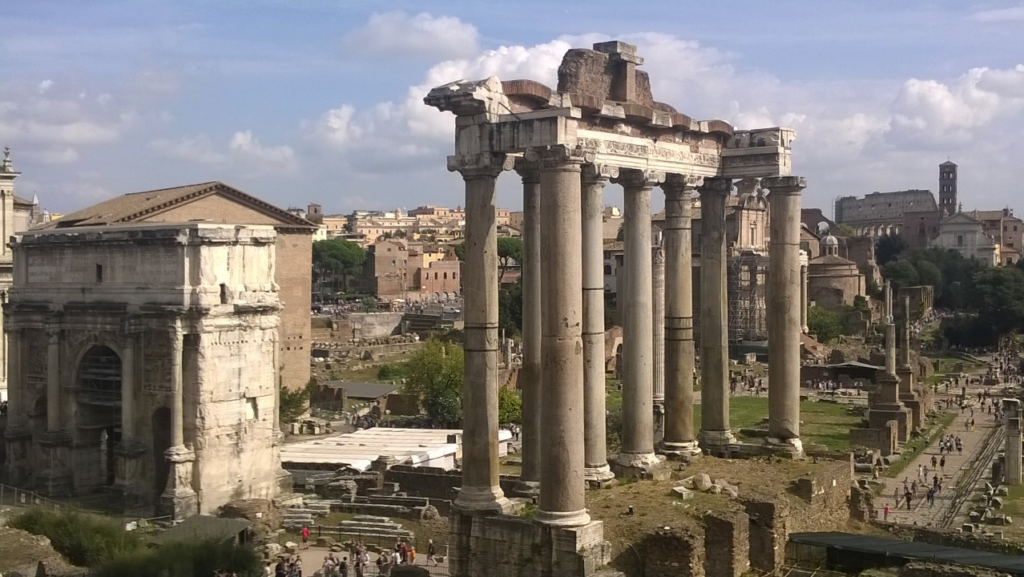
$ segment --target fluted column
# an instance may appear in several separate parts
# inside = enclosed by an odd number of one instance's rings
[[[787,176],[762,179],[762,187],[769,189],[770,230],[768,285],[769,391],[769,413],[768,442],[775,445],[785,445],[787,452],[802,454],[800,434],[800,337],[802,330],[802,285],[799,241],[801,216],[801,191],[807,186],[804,177]]]
[[[665,421],[664,447],[667,454],[694,454],[696,446],[693,427],[693,406],[694,402],[693,379],[695,364],[693,333],[691,197],[699,178],[670,174],[662,186],[665,193],[665,224],[663,240],[665,263]]]
[[[700,303],[702,399],[701,406],[702,421],[699,441],[701,448],[718,453],[736,440],[730,430],[729,415],[728,345],[727,291],[726,274],[726,204],[732,188],[731,179],[719,177],[705,178],[700,188],[701,208],[701,286]]]
[[[502,154],[483,153],[475,155],[449,157],[449,170],[460,172],[465,182],[466,244],[463,284],[465,337],[465,374],[463,388],[463,433],[462,486],[454,505],[463,512],[500,512],[508,510],[509,504],[499,484],[498,455],[498,404],[497,399],[498,315],[497,241],[495,190],[497,176],[504,170],[512,168],[512,161]]]
[[[606,420],[604,310],[603,235],[602,196],[604,187],[612,176],[617,176],[618,170],[612,167],[586,165],[582,173],[582,256],[583,308],[584,394],[583,398],[585,418],[585,478],[589,484],[601,484],[615,477],[608,466]]]
[[[523,294],[522,312],[523,318],[522,353],[523,362],[519,378],[520,388],[522,392],[522,468],[520,477],[521,487],[519,491],[531,493],[540,489],[540,459],[543,448],[541,430],[541,398],[543,384],[541,366],[542,315],[541,306],[542,292],[540,214],[540,176],[538,163],[517,159],[515,167],[522,179],[523,189],[523,257],[521,278]]]
[[[542,308],[542,370],[546,380],[542,396],[542,423],[545,448],[541,456],[541,485],[537,521],[546,525],[581,526],[591,522],[585,503],[584,467],[585,463],[584,412],[579,401],[584,398],[583,353],[582,330],[584,321],[582,273],[581,226],[581,165],[584,160],[582,150],[556,146],[535,152],[541,161],[541,240],[546,252],[542,267],[544,278]]]
[[[179,321],[175,321],[170,332],[171,337],[170,360],[172,400],[171,411],[171,447],[184,447],[184,397],[182,368],[183,364],[183,332]]]
[[[161,496],[160,505],[161,513],[169,515],[176,520],[184,519],[198,513],[198,500],[192,484],[192,471],[195,454],[191,448],[185,445],[184,424],[184,394],[183,355],[184,350],[183,333],[180,319],[174,319],[169,329],[170,343],[171,424],[170,447],[163,453],[170,465],[166,488]]]
[[[665,258],[663,246],[654,246],[652,254],[652,305],[653,337],[652,341],[653,363],[652,383],[653,389],[653,403],[660,406],[664,406],[665,394],[665,366],[664,362],[665,350],[665,343],[664,339],[665,331]]]
[[[624,236],[626,300],[622,302],[624,331],[623,414],[623,437],[617,463],[625,467],[645,467],[655,463],[653,425],[653,353],[652,348],[653,320],[650,199],[652,186],[664,180],[664,173],[625,170],[617,181],[624,187]]]

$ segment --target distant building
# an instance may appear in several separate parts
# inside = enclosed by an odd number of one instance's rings
[[[808,301],[827,310],[838,312],[842,311],[844,306],[850,306],[854,304],[856,296],[866,296],[866,284],[865,277],[854,262],[839,256],[840,242],[836,237],[826,233],[820,241],[819,256],[808,261]]]
[[[975,259],[992,266],[999,264],[999,244],[984,232],[984,225],[982,221],[966,213],[958,213],[943,220],[940,224],[938,237],[933,241],[932,246],[954,250],[958,252],[966,258]]]
[[[952,216],[958,211],[957,188],[957,165],[950,160],[939,165],[939,186],[940,204],[939,208],[943,218]]]
[[[363,278],[365,290],[381,299],[403,299],[407,296],[410,283],[413,279],[409,266],[409,254],[407,242],[400,240],[381,240],[370,246],[364,265],[364,273]]]
[[[982,222],[984,232],[999,245],[1000,264],[1009,265],[1015,264],[1020,260],[1022,248],[1024,244],[1024,221],[1014,216],[1012,209],[1005,208],[1001,210],[987,211],[974,210],[967,213],[974,218]]]
[[[881,237],[887,234],[901,233],[904,225],[905,215],[911,213],[938,213],[938,207],[932,192],[928,190],[913,189],[904,191],[886,192],[874,192],[861,198],[851,196],[841,198],[835,202],[835,221],[850,228],[859,236]]]

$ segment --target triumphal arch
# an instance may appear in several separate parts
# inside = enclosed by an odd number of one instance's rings
[[[770,355],[769,434],[764,449],[800,455],[799,418],[800,261],[799,246],[801,177],[791,176],[790,147],[795,133],[782,127],[740,131],[721,120],[699,121],[655,100],[635,46],[612,40],[565,53],[554,89],[532,80],[457,81],[431,90],[424,103],[456,115],[455,153],[448,157],[448,170],[458,171],[465,181],[466,255],[463,281],[465,342],[463,482],[452,517],[452,575],[590,575],[608,559],[600,521],[591,519],[585,506],[585,487],[654,467],[665,455],[730,454],[738,445],[730,430],[727,340],[726,211],[734,180],[760,179],[756,184],[769,193],[770,228],[768,294]],[[539,491],[539,511],[529,524],[508,515],[510,504],[499,485],[497,443],[498,303],[495,194],[497,176],[512,169],[522,178],[524,214],[524,366],[520,377],[524,400],[523,492]],[[602,189],[609,182],[621,184],[625,192],[624,252],[625,258],[623,372],[624,395],[622,448],[611,464],[606,453],[601,219]],[[695,434],[692,423],[694,358],[690,220],[692,192],[699,192],[702,221],[700,283],[702,426]],[[665,318],[653,318],[650,194],[657,185],[665,193]],[[663,446],[655,447],[652,393],[654,324],[664,323],[665,435]]]
[[[274,498],[280,477],[277,388],[280,301],[274,277],[276,232],[273,226],[197,223],[139,224],[61,228],[25,232],[11,239],[16,269],[4,320],[9,339],[9,402],[4,473],[7,482],[54,496],[115,496],[117,505],[133,511],[152,509],[179,518],[211,511],[236,498]]]

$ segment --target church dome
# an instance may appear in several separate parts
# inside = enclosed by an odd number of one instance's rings
[[[839,247],[839,242],[837,238],[831,235],[828,235],[823,238],[821,242],[822,246],[827,247]]]
[[[839,248],[839,243],[838,239],[830,234],[828,234],[821,239],[820,244],[822,255],[829,255],[838,256]]]

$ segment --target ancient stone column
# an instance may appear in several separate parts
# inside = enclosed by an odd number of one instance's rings
[[[583,400],[585,419],[585,480],[590,485],[601,485],[614,477],[608,464],[607,450],[605,369],[604,304],[604,277],[602,196],[604,187],[612,176],[617,176],[618,172],[615,168],[590,164],[583,167],[582,176],[582,262],[583,316],[584,390]]]
[[[693,455],[696,448],[693,426],[693,405],[694,401],[693,380],[695,361],[693,334],[691,195],[699,179],[682,175],[670,174],[662,186],[665,193],[665,227],[663,233],[663,245],[665,260],[665,407],[664,448],[666,453],[677,455]]]
[[[701,208],[701,288],[700,301],[702,402],[701,407],[702,420],[699,441],[701,448],[713,452],[720,452],[735,441],[729,423],[728,338],[726,259],[726,202],[732,188],[731,179],[719,177],[705,178],[700,188]]]
[[[886,324],[885,342],[886,350],[886,374],[891,375],[896,375],[896,336],[895,325],[893,315],[893,295],[890,283],[886,280],[885,285],[885,306],[886,316],[885,320]]]
[[[540,459],[543,448],[541,430],[541,393],[542,389],[541,350],[542,331],[541,326],[541,302],[542,294],[540,220],[540,176],[538,163],[517,159],[515,167],[522,179],[523,187],[523,260],[522,264],[523,316],[522,354],[523,362],[519,378],[522,394],[522,466],[519,492],[534,493],[540,489]]]
[[[127,341],[122,351],[121,414],[122,442],[135,439],[135,411],[134,406],[135,390],[135,333],[127,332]]]
[[[900,327],[900,338],[898,360],[898,365],[902,367],[910,367],[911,363],[910,348],[911,350],[910,307],[910,297],[906,295],[901,296]]]
[[[62,430],[61,410],[60,363],[60,341],[61,331],[58,325],[51,325],[46,328],[47,342],[47,425],[47,433],[53,433]]]
[[[653,353],[652,349],[653,321],[650,200],[652,186],[665,179],[663,174],[630,170],[624,171],[618,181],[624,187],[624,236],[626,300],[622,302],[624,331],[623,414],[623,428],[622,443],[617,462],[622,467],[646,467],[658,462],[654,452],[653,419]]]
[[[801,329],[804,334],[809,333],[808,320],[808,310],[809,306],[808,297],[808,274],[809,264],[808,255],[805,251],[801,251],[800,260],[800,274],[801,292],[800,296],[801,300],[800,310],[801,320]]]
[[[8,335],[8,386],[7,391],[8,397],[7,432],[15,428],[20,427],[25,423],[25,407],[23,403],[23,384],[21,380],[21,328],[13,328],[4,332]]]
[[[802,444],[799,437],[800,419],[800,337],[802,330],[802,285],[799,240],[801,217],[801,192],[807,184],[803,177],[785,176],[762,179],[762,187],[769,188],[770,232],[768,283],[769,393],[769,421],[767,442],[773,445],[785,445],[787,452],[802,454]]]
[[[584,321],[582,273],[581,226],[581,164],[584,160],[582,150],[561,146],[535,151],[541,160],[541,242],[545,249],[542,271],[544,277],[542,305],[542,371],[549,386],[543,387],[541,419],[545,449],[541,455],[541,485],[537,521],[546,525],[581,526],[590,522],[585,503],[584,463],[585,459],[584,416],[580,401],[584,396],[583,353],[582,330]]]
[[[9,342],[8,409],[8,420],[4,435],[4,441],[6,445],[6,459],[3,471],[6,483],[17,486],[22,484],[27,480],[30,470],[30,460],[31,430],[25,417],[26,408],[23,393],[24,384],[21,377],[22,359],[22,329],[13,328],[8,331]]]
[[[166,489],[161,496],[160,508],[162,513],[170,515],[173,519],[178,520],[192,516],[198,512],[197,496],[192,486],[192,471],[195,454],[193,450],[185,445],[184,432],[184,394],[183,361],[183,332],[179,318],[175,320],[170,328],[170,375],[172,400],[171,409],[171,446],[164,453],[170,465]]]
[[[665,398],[664,380],[665,376],[665,366],[664,362],[665,348],[664,338],[665,332],[665,259],[663,247],[653,247],[652,258],[653,339],[653,373],[652,377],[653,387],[653,401],[655,405],[663,406]]]
[[[499,485],[498,456],[498,392],[497,388],[498,324],[497,235],[496,219],[495,188],[497,175],[513,166],[504,154],[482,153],[475,155],[449,157],[449,170],[460,172],[465,182],[466,245],[463,281],[465,338],[465,373],[463,389],[463,432],[462,487],[454,504],[462,513],[508,511],[509,503]]]
[[[1017,485],[1024,481],[1022,477],[1022,428],[1020,408],[1020,400],[1012,398],[1003,398],[1006,423],[1005,452],[1005,461],[1006,467],[1005,480],[1008,485]]]

